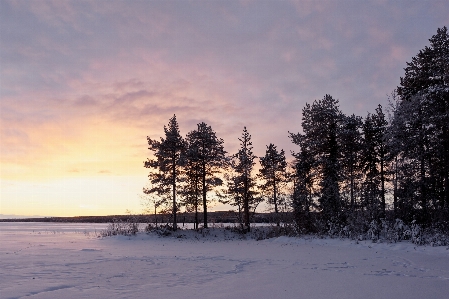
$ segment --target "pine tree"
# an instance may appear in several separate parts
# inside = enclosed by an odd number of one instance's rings
[[[362,135],[361,131],[362,125],[362,118],[354,115],[348,116],[344,116],[343,118],[341,130],[339,137],[340,143],[340,157],[342,173],[342,181],[343,185],[342,188],[344,192],[349,193],[349,211],[354,212],[356,204],[356,200],[359,189],[360,182],[362,174],[361,167],[362,143]]]
[[[364,190],[365,206],[370,212],[371,217],[376,219],[381,218],[385,218],[386,212],[385,187],[387,172],[387,160],[388,156],[387,141],[387,122],[381,106],[379,104],[375,114],[368,114],[363,125],[363,131],[364,135],[363,140],[363,157],[362,162],[365,174]]]
[[[292,165],[293,171],[292,177],[293,183],[292,206],[295,220],[298,227],[306,232],[312,231],[310,214],[311,208],[315,206],[313,202],[314,174],[313,170],[315,162],[310,152],[310,148],[308,148],[305,135],[289,133],[293,143],[301,147],[299,153],[292,152],[292,154],[295,158]]]
[[[409,178],[413,180],[415,188],[412,192],[408,192],[413,199],[415,206],[419,206],[424,219],[428,219],[428,212],[429,208],[449,211],[449,37],[446,26],[437,30],[437,34],[430,39],[430,47],[426,47],[415,56],[405,69],[405,76],[401,79],[401,83],[397,90],[400,99],[396,108],[393,121],[394,135],[397,144],[402,146],[398,154],[405,163]],[[399,131],[400,127],[404,132]]]
[[[339,187],[341,167],[339,158],[340,152],[339,136],[343,117],[338,105],[338,100],[333,99],[331,95],[326,95],[322,100],[315,100],[312,105],[308,104],[303,108],[302,116],[303,114],[302,126],[304,134],[304,142],[307,146],[309,150],[309,154],[313,157],[315,173],[317,183],[320,187],[318,200],[325,219],[329,219],[340,214],[342,206]]]
[[[187,144],[187,148],[182,158],[183,163],[182,174],[182,194],[183,200],[182,202],[185,207],[187,211],[195,213],[194,222],[194,229],[198,229],[199,221],[198,213],[198,209],[202,192],[202,186],[201,182],[202,178],[201,169],[201,162],[199,158],[199,154],[198,149],[195,144],[195,140],[191,140],[188,136],[186,139]]]
[[[224,174],[225,182],[225,194],[218,200],[224,204],[228,204],[237,207],[237,219],[243,231],[244,224],[243,213],[244,206],[243,208],[243,186],[240,175],[232,168],[232,160],[231,163],[231,169]]]
[[[212,128],[203,122],[197,125],[197,130],[190,131],[187,135],[187,139],[190,147],[194,147],[196,151],[196,160],[199,165],[199,172],[201,180],[200,182],[201,186],[203,210],[204,216],[204,227],[207,228],[207,192],[213,190],[215,187],[223,185],[223,181],[219,175],[221,170],[227,167],[226,151],[224,151],[223,144],[224,143],[223,139],[218,138]]]
[[[416,169],[420,169],[422,165],[418,156],[418,149],[423,147],[418,146],[416,135],[416,126],[412,125],[412,116],[416,108],[413,101],[402,101],[394,95],[395,101],[393,107],[394,115],[388,133],[389,137],[388,139],[390,151],[390,159],[392,160],[394,180],[393,181],[393,201],[395,216],[406,221],[411,221],[415,219],[414,211],[419,195],[420,178]]]
[[[181,162],[181,156],[186,147],[185,141],[183,139],[180,134],[179,128],[175,114],[169,121],[168,126],[164,126],[165,137],[158,141],[149,137],[147,137],[149,148],[153,153],[155,159],[148,159],[144,163],[144,167],[155,170],[156,171],[149,174],[150,181],[153,187],[144,189],[144,193],[149,194],[157,194],[165,201],[171,198],[172,202],[173,226],[173,230],[177,230],[177,206],[178,204],[176,199],[177,189],[177,182],[179,181],[179,177]]]
[[[379,198],[380,193],[379,188],[380,182],[379,177],[378,158],[376,148],[376,125],[372,114],[368,114],[363,125],[363,131],[364,135],[363,142],[363,168],[365,176],[363,184],[363,190],[364,206],[368,211],[371,219],[376,219],[378,218],[380,202]]]
[[[376,114],[373,115],[376,127],[377,138],[376,141],[377,151],[379,163],[380,172],[381,194],[381,217],[385,219],[386,213],[386,195],[385,186],[387,178],[388,160],[389,153],[387,137],[387,129],[388,123],[386,119],[380,103],[376,109]]]
[[[280,196],[283,185],[287,182],[287,172],[286,174],[287,163],[285,157],[284,149],[278,152],[277,148],[274,144],[270,143],[267,147],[266,153],[264,157],[259,157],[261,166],[259,170],[259,177],[262,181],[260,187],[262,191],[266,194],[270,194],[268,202],[274,205],[274,210],[277,216],[279,211],[279,206],[283,203],[283,199]],[[279,221],[277,221],[278,227],[279,225]]]

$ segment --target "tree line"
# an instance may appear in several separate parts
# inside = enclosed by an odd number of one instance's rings
[[[272,206],[275,214],[290,210],[297,228],[305,232],[316,231],[330,223],[351,224],[399,218],[410,223],[414,220],[424,224],[447,221],[449,216],[449,39],[447,28],[443,27],[430,39],[430,43],[407,63],[404,77],[400,77],[400,84],[390,97],[390,106],[386,109],[380,105],[365,117],[344,114],[340,109],[338,100],[327,94],[323,98],[305,106],[302,110],[302,133],[288,133],[291,140],[299,149],[292,153],[293,161],[287,163],[284,150],[278,150],[274,144],[267,145],[264,157],[254,156],[251,136],[245,127],[239,140],[240,146],[236,153],[228,154],[224,149],[224,142],[211,127],[203,122],[185,136],[181,136],[176,116],[172,117],[164,128],[165,136],[158,140],[146,137],[154,158],[145,161],[144,166],[152,170],[149,175],[150,186],[144,189],[144,193],[153,198],[155,205],[171,211],[174,230],[177,226],[177,213],[182,205],[188,212],[195,212],[195,228],[199,227],[198,214],[202,209],[204,225],[207,228],[207,207],[212,199],[235,206],[238,210],[242,228],[249,232],[251,216],[261,202],[266,201]],[[255,166],[258,160],[260,167],[255,174]]]

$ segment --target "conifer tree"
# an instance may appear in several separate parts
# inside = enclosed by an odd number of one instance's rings
[[[339,138],[340,142],[340,157],[342,173],[342,180],[343,184],[342,188],[344,192],[349,193],[349,211],[354,212],[360,182],[362,174],[361,169],[362,141],[362,135],[361,131],[362,125],[362,118],[354,115],[348,116],[344,116],[343,118],[341,130]]]
[[[292,165],[293,169],[292,180],[293,178],[293,183],[292,206],[295,220],[298,226],[306,232],[311,231],[311,221],[310,216],[311,208],[314,207],[313,199],[314,173],[313,174],[314,161],[306,142],[305,136],[300,134],[295,134],[289,133],[293,143],[300,146],[300,151],[296,153],[292,151],[292,154],[295,158]]]
[[[363,131],[364,135],[363,142],[363,161],[362,159],[364,173],[363,192],[363,205],[368,212],[371,218],[377,219],[379,215],[378,215],[380,203],[379,197],[380,193],[379,188],[380,182],[379,177],[378,158],[376,150],[376,127],[374,119],[372,115],[368,114],[363,125]]]
[[[414,188],[407,192],[398,190],[405,196],[412,198],[415,206],[419,206],[423,218],[427,219],[428,208],[449,211],[449,35],[446,27],[437,29],[437,34],[430,39],[430,45],[421,50],[407,65],[405,69],[405,76],[401,79],[401,83],[397,90],[399,98],[394,114],[392,129],[396,145],[400,146],[397,154],[404,163],[403,175],[412,180]]]
[[[259,202],[255,188],[256,186],[256,181],[252,174],[253,168],[255,164],[254,160],[256,157],[252,151],[253,147],[252,146],[251,137],[245,126],[242,135],[239,139],[240,143],[240,148],[237,153],[231,157],[230,162],[231,167],[234,173],[227,176],[228,194],[234,199],[228,203],[238,206],[239,210],[239,215],[241,210],[243,210],[243,223],[246,231],[250,231],[250,209],[255,208]]]
[[[227,167],[226,152],[223,147],[224,140],[217,137],[215,131],[209,126],[203,122],[197,125],[197,130],[190,131],[187,136],[189,147],[194,147],[196,152],[195,157],[196,161],[199,165],[199,170],[202,198],[204,227],[207,228],[207,192],[213,190],[215,187],[223,185],[223,181],[219,175],[222,169]]]
[[[270,143],[267,147],[265,156],[259,158],[260,160],[261,167],[259,170],[259,177],[262,181],[260,187],[263,192],[270,195],[268,202],[274,205],[274,210],[277,215],[279,211],[279,206],[283,203],[283,199],[279,197],[281,190],[283,186],[287,180],[287,172],[286,174],[287,163],[285,158],[285,154],[283,149],[279,152],[274,144]],[[277,224],[279,225],[279,221]]]
[[[177,184],[179,180],[179,176],[181,164],[181,156],[186,147],[186,143],[185,142],[180,134],[179,128],[175,114],[169,121],[168,126],[164,126],[165,138],[160,138],[160,141],[147,137],[149,148],[153,153],[155,159],[148,159],[144,163],[144,167],[149,168],[154,170],[154,172],[150,172],[149,176],[152,188],[145,188],[143,193],[150,194],[156,194],[160,196],[162,200],[166,200],[171,199],[173,219],[173,230],[177,230],[177,206],[178,204],[176,199],[177,191]]]
[[[364,191],[365,201],[365,205],[370,212],[372,218],[384,218],[386,211],[385,188],[387,169],[388,148],[387,147],[387,122],[381,106],[379,104],[375,114],[368,114],[363,125],[363,131],[364,135],[363,140],[363,157],[362,162],[365,174]]]
[[[321,100],[315,100],[312,105],[308,104],[303,108],[303,117],[302,124],[304,135],[304,142],[309,150],[309,154],[313,157],[315,174],[320,189],[318,193],[318,200],[325,219],[329,219],[340,214],[342,206],[339,187],[341,166],[339,157],[340,151],[339,137],[343,115],[338,106],[338,100],[333,99],[331,95],[327,95]]]
[[[182,189],[183,205],[185,206],[186,210],[195,214],[194,219],[194,229],[198,229],[199,221],[198,213],[198,209],[201,197],[202,191],[202,186],[201,181],[202,177],[201,170],[201,165],[199,157],[198,149],[195,144],[193,139],[186,138],[187,146],[185,153],[182,157],[183,164],[182,173],[182,182],[183,180]]]

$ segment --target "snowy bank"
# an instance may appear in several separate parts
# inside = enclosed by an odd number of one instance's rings
[[[211,229],[203,235],[192,231],[180,231],[168,237],[162,237],[156,234],[139,233],[135,236],[116,236],[104,238],[96,238],[98,229],[78,227],[71,231],[66,227],[60,231],[54,226],[50,229],[43,226],[38,230],[4,228],[0,224],[0,269],[0,295],[1,299],[12,298],[191,298],[197,297],[210,298],[436,298],[446,298],[449,291],[449,251],[444,247],[417,247],[410,243],[404,242],[394,244],[350,241],[337,239],[299,238],[282,237],[264,240],[245,239],[221,229]]]

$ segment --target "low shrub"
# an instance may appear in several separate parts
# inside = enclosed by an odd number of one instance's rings
[[[126,221],[124,221],[117,219],[114,218],[107,228],[100,232],[100,236],[104,237],[118,235],[123,235],[127,236],[136,235],[139,230],[139,225],[137,222],[137,218],[135,217],[131,217]]]

